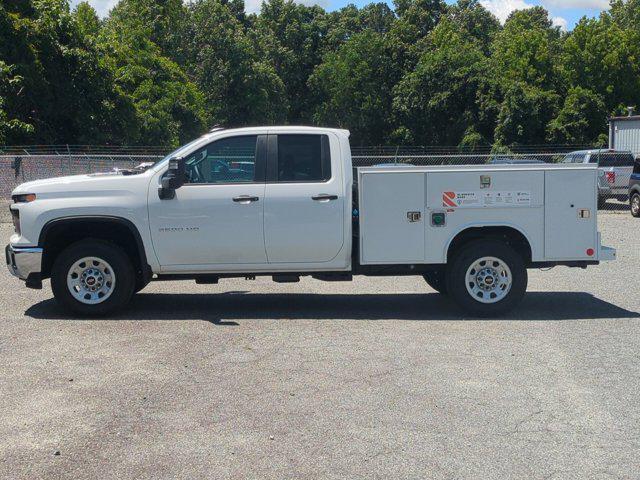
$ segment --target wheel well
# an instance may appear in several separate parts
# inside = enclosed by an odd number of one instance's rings
[[[48,278],[56,258],[65,248],[74,243],[84,239],[97,239],[110,242],[122,248],[132,261],[134,268],[139,279],[146,281],[150,276],[151,269],[147,263],[143,243],[138,231],[131,223],[123,219],[109,218],[77,218],[59,220],[48,223],[43,229],[38,245],[43,248],[42,271],[42,278]]]
[[[450,259],[458,250],[471,241],[482,239],[495,239],[503,241],[516,250],[522,257],[527,265],[532,262],[532,252],[530,243],[524,235],[518,230],[512,227],[500,226],[492,226],[490,227],[473,227],[462,231],[453,239],[449,246],[447,253],[447,259]]]

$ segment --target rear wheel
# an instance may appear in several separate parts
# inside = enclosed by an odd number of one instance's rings
[[[58,255],[51,272],[51,283],[54,296],[62,307],[77,314],[89,316],[101,316],[106,315],[124,306],[132,296],[135,284],[135,276],[133,267],[129,258],[121,248],[110,243],[98,240],[84,240],[71,245]]]
[[[444,268],[439,269],[425,273],[423,276],[427,284],[438,293],[445,295],[449,292],[447,291],[446,278],[446,273]]]
[[[640,218],[640,193],[635,192],[631,197],[630,202],[631,212],[632,216],[637,217],[635,218]]]
[[[469,243],[455,254],[447,275],[447,286],[450,296],[464,309],[470,313],[484,317],[488,317],[501,315],[513,309],[522,299],[526,291],[528,280],[527,270],[522,256],[509,245],[499,240],[478,240]]]

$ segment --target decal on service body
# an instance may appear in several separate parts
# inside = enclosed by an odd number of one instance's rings
[[[488,192],[443,192],[443,207],[452,208],[494,207],[517,206],[531,206],[531,193],[527,191],[494,191]]]

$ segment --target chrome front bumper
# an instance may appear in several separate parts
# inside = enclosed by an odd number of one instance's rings
[[[32,247],[14,247],[8,244],[5,249],[6,260],[10,273],[22,280],[29,280],[30,276],[38,276],[41,272],[42,259],[43,249]]]

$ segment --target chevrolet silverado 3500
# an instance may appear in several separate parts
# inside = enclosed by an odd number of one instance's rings
[[[328,281],[349,281],[355,275],[384,276],[421,275],[436,291],[449,296],[472,315],[491,316],[506,313],[522,299],[527,287],[527,269],[563,265],[582,268],[615,258],[615,250],[602,246],[597,227],[597,166],[588,164],[407,167],[387,166],[352,169],[348,130],[302,127],[218,129],[180,148],[155,165],[136,169],[27,182],[14,190],[11,211],[16,229],[5,252],[9,270],[32,288],[41,288],[43,279],[50,278],[54,296],[63,307],[80,315],[105,315],[121,307],[152,280],[189,279],[215,285],[220,278],[270,276],[277,282],[296,282],[302,275]]]

